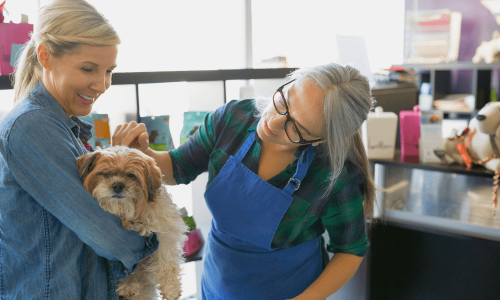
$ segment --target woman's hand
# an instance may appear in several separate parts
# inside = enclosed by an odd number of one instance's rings
[[[139,123],[139,124],[134,121],[117,126],[113,134],[112,139],[112,146],[120,145],[138,149],[144,152],[148,149],[149,145],[149,138],[146,127],[143,123]]]

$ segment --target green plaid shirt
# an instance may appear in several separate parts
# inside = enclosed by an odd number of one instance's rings
[[[327,250],[334,253],[340,252],[363,256],[369,246],[366,234],[362,203],[364,199],[363,190],[364,181],[360,171],[349,162],[346,162],[332,192],[326,197],[321,197],[329,183],[328,179],[330,175],[329,164],[321,155],[318,147],[314,158],[298,190],[292,195],[294,199],[280,223],[272,241],[272,247],[288,248],[320,236],[327,230],[330,238]],[[253,129],[255,130],[260,118],[254,116],[254,100],[241,100],[230,102],[215,111],[206,115],[204,123],[190,139],[176,149],[169,151],[173,165],[175,178],[178,183],[187,184],[203,172],[209,171],[207,189],[231,155],[235,155]],[[298,160],[308,146],[303,146],[294,155],[298,158],[279,174],[268,180],[271,185],[283,189],[295,172]],[[257,174],[259,157],[262,147],[262,142],[256,134],[256,140],[241,163]]]

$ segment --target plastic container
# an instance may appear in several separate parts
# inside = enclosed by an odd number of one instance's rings
[[[400,111],[400,124],[401,146],[401,158],[410,157],[414,157],[418,158],[419,154],[419,148],[418,148],[420,136],[420,110],[418,105],[415,105],[412,111]],[[403,159],[406,161],[408,159]]]
[[[382,107],[379,106],[375,108],[375,112],[369,112],[367,119],[362,126],[362,138],[368,158],[371,159],[393,159],[395,150],[396,142],[398,119],[397,115],[393,112],[384,112]]]

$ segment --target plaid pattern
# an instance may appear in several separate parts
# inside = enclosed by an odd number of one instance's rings
[[[340,252],[363,256],[369,246],[366,234],[362,204],[364,197],[362,192],[364,181],[360,172],[350,162],[346,162],[331,194],[327,198],[322,196],[328,184],[328,178],[330,174],[327,161],[322,158],[317,149],[316,154],[299,189],[292,195],[294,199],[280,223],[272,241],[272,246],[284,248],[292,247],[304,242],[322,235],[326,229],[331,240],[327,246],[328,251],[336,253]],[[241,100],[230,102],[205,117],[204,125],[200,126],[197,132],[186,142],[176,149],[169,151],[174,166],[174,176],[178,184],[187,184],[203,172],[209,171],[209,178],[207,188],[218,174],[230,155],[235,155],[252,130],[255,130],[260,118],[254,116],[254,100]],[[272,185],[282,190],[295,172],[298,160],[305,152],[307,145],[301,147],[295,154],[297,159],[283,171],[267,181]],[[243,164],[256,173],[258,169],[258,161],[262,145],[260,138],[256,135],[256,140],[243,160]]]

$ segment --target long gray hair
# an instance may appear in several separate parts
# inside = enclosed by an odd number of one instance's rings
[[[331,173],[328,187],[324,194],[325,197],[331,192],[342,169],[346,160],[352,162],[362,173],[365,180],[364,191],[365,198],[364,205],[365,215],[370,219],[373,213],[373,205],[375,194],[375,187],[371,173],[370,166],[361,138],[360,129],[368,114],[375,102],[372,97],[368,79],[360,73],[357,69],[350,66],[344,66],[334,63],[298,69],[287,76],[287,80],[295,79],[299,82],[307,79],[325,91],[324,98],[322,129],[324,142],[317,146],[321,153],[329,162]],[[263,111],[265,101],[261,99],[256,102],[257,111]]]
[[[120,44],[120,39],[108,20],[91,5],[83,0],[55,0],[38,9],[38,19],[35,25],[30,41],[26,43],[25,47],[17,63],[15,70],[14,85],[15,95],[14,100],[15,102],[22,99],[32,90],[35,85],[42,77],[42,67],[37,58],[37,50],[39,45],[43,43],[47,46],[51,54],[55,57],[60,57],[67,53],[77,51],[82,44],[97,46],[112,46]]]

